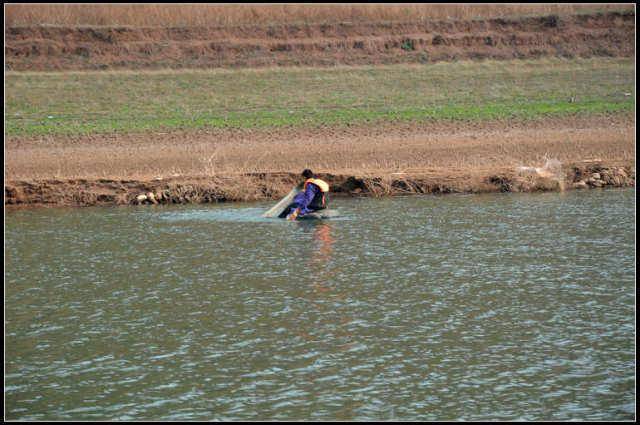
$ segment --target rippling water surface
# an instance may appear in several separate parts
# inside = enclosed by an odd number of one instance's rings
[[[54,209],[8,212],[5,218],[5,407],[6,419],[296,420],[623,420],[635,418],[635,190],[592,190],[583,192],[335,200],[342,217],[321,222],[287,222],[259,217],[269,204],[175,207]]]

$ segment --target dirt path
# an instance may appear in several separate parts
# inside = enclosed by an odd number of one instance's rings
[[[221,27],[152,28],[118,27],[10,27],[5,30],[5,66],[7,70],[25,71],[115,69],[185,68],[284,66],[308,66],[409,63],[430,63],[450,60],[536,58],[547,56],[572,57],[617,56],[632,57],[635,51],[635,12],[629,11],[575,15],[476,20],[387,23],[344,23]]]

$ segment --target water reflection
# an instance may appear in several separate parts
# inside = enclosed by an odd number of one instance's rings
[[[331,258],[331,255],[333,251],[333,245],[335,241],[332,235],[332,226],[330,223],[322,222],[316,226],[314,233],[314,239],[318,244],[318,252],[315,257],[320,265],[326,265]]]
[[[335,330],[323,340],[342,351],[346,351],[354,347],[353,334],[346,328],[355,318],[351,315],[345,315],[343,306],[348,300],[349,288],[344,288],[336,278],[342,269],[333,260],[335,240],[334,235],[334,224],[327,222],[314,223],[313,232],[314,250],[308,261],[307,266],[310,271],[311,296],[310,303],[320,311],[321,322],[317,324],[322,328]]]
[[[319,221],[299,222],[305,232],[310,232],[313,237],[313,248],[307,257],[305,264],[306,284],[310,290],[304,292],[306,300],[320,318],[316,323],[309,323],[310,330],[306,332],[303,325],[298,334],[308,341],[315,341],[314,334],[320,329],[325,327],[327,319],[331,320],[335,317],[330,312],[331,300],[336,296],[331,287],[331,279],[336,273],[332,266],[333,247],[335,240],[332,235],[332,225],[326,222]]]

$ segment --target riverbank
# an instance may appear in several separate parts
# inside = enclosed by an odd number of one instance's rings
[[[310,168],[329,179],[335,193],[360,196],[417,193],[556,190],[582,186],[625,186],[635,184],[635,145],[634,60],[626,57],[578,59],[554,58],[529,60],[444,62],[425,65],[380,65],[277,69],[124,71],[102,72],[7,73],[6,83],[5,144],[5,205],[124,205],[142,202],[168,203],[239,201],[276,199],[288,192],[303,168]],[[609,179],[582,179],[583,164],[598,164],[583,172],[597,175],[604,169]],[[548,160],[557,160],[552,180],[535,170],[544,168]]]
[[[421,122],[300,129],[212,129],[208,131],[101,135],[41,138],[11,137],[5,141],[5,205],[45,205],[56,206],[119,205],[143,203],[191,203],[279,199],[298,183],[300,170],[310,167],[328,181],[336,195],[357,196],[381,196],[414,193],[476,193],[498,191],[566,190],[591,187],[626,187],[635,185],[635,124],[633,114],[549,117],[541,120],[517,120],[472,122],[458,121]]]
[[[298,173],[254,173],[227,177],[182,177],[148,180],[73,179],[67,180],[15,181],[5,185],[5,207],[40,206],[78,206],[211,203],[237,201],[274,200],[283,196],[300,181]],[[440,170],[425,170],[420,173],[394,173],[383,175],[338,175],[323,173],[318,174],[330,184],[332,196],[387,196],[420,194],[560,191],[564,190],[615,187],[635,187],[635,165],[605,164],[599,161],[585,161],[561,166],[557,173],[547,167],[520,167],[452,174],[445,174]]]

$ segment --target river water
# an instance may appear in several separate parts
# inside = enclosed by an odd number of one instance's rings
[[[292,222],[259,218],[270,203],[201,206],[40,209],[5,213],[5,419],[35,420],[627,420],[635,418],[635,191],[611,189],[560,193],[463,195],[333,200],[342,216],[321,222]]]

